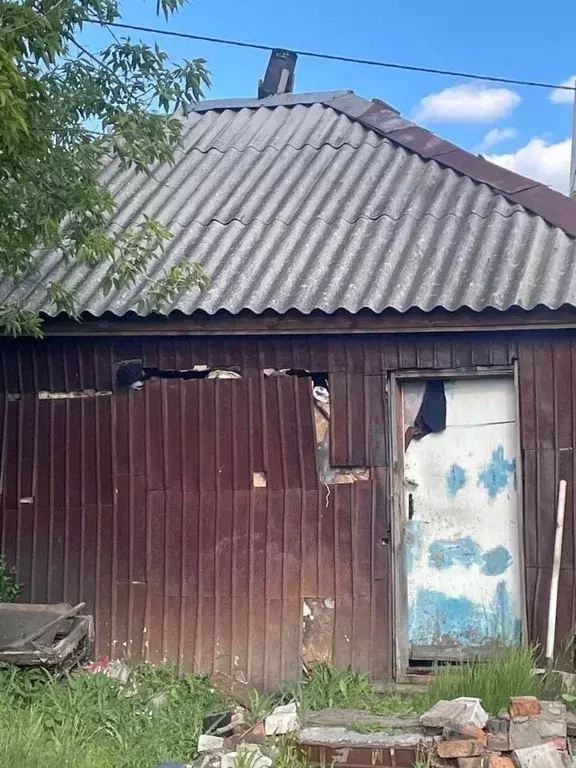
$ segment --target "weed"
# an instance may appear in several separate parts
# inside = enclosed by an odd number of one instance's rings
[[[0,556],[0,603],[15,603],[20,594],[20,587],[16,579],[16,570],[10,567],[5,556]]]
[[[569,710],[576,711],[576,695],[568,693],[564,693],[561,697]]]
[[[301,747],[297,746],[290,739],[286,739],[281,743],[279,753],[274,760],[274,768],[309,768],[310,764],[309,754]]]
[[[248,721],[251,726],[255,725],[269,715],[280,702],[281,698],[281,694],[260,694],[257,689],[251,689],[249,693],[250,706],[248,714]]]
[[[186,761],[194,753],[204,716],[223,707],[224,703],[219,693],[212,688],[208,678],[201,676],[178,677],[173,669],[142,664],[133,671],[133,688],[126,688],[117,681],[102,675],[79,674],[60,681],[44,673],[20,671],[13,668],[0,670],[0,765],[17,765],[21,768],[61,768],[68,765],[78,768],[151,768],[167,760]],[[150,698],[159,693],[165,693],[165,699],[159,707],[150,707]]]
[[[455,666],[442,666],[437,668],[428,688],[428,697],[430,706],[442,699],[452,699],[463,696],[480,698],[486,711],[495,714],[507,707],[510,697],[520,695],[542,695],[542,683],[533,673],[537,649],[523,646],[515,646],[496,654],[492,660],[486,662],[475,660]]]
[[[260,756],[259,752],[249,748],[245,745],[240,745],[237,750],[235,764],[236,768],[253,768]]]
[[[329,708],[363,709],[375,714],[388,715],[407,715],[416,711],[425,711],[424,695],[408,697],[395,694],[384,696],[378,693],[370,682],[367,676],[348,668],[340,669],[325,663],[319,663],[305,667],[305,676],[301,681],[285,683],[282,690],[284,695],[297,701],[301,720],[305,722],[308,712]]]

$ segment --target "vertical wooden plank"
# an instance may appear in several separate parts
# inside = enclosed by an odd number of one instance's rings
[[[524,450],[536,449],[536,397],[534,375],[534,350],[531,342],[523,341],[519,346],[518,370],[519,374],[521,445]]]
[[[314,490],[309,490],[302,493],[302,520],[301,524],[302,532],[301,539],[302,545],[300,569],[301,577],[301,597],[316,597],[318,593],[318,571],[319,541],[318,537],[319,529],[318,499],[319,493]]]
[[[215,596],[229,598],[232,594],[232,546],[234,503],[234,495],[232,490],[223,490],[218,492],[216,499],[216,518],[215,522],[216,530],[215,547],[217,552],[215,574]]]
[[[328,486],[319,495],[318,569],[318,597],[334,598],[336,592],[335,561],[336,548],[335,535],[335,500],[334,486]]]
[[[164,473],[165,463],[164,453],[165,449],[165,426],[163,418],[163,405],[162,380],[152,379],[147,382],[145,387],[147,430],[148,439],[147,444],[147,486],[150,491],[163,490],[166,486]]]
[[[282,550],[283,567],[282,571],[282,598],[289,599],[299,600],[300,594],[301,550],[301,541],[302,537],[301,524],[302,494],[300,489],[287,489],[285,496],[284,535],[284,542]]]
[[[266,600],[280,600],[282,596],[282,577],[285,518],[285,495],[283,491],[269,491],[266,527]]]
[[[536,450],[525,450],[523,454],[523,472],[524,476],[523,489],[523,510],[524,518],[523,522],[524,540],[524,558],[526,568],[538,568],[540,561],[538,547],[538,475]]]
[[[183,403],[180,429],[183,446],[183,486],[186,491],[198,490],[200,486],[200,419],[199,414],[200,402],[199,389],[200,381],[189,380],[182,382],[182,393]]]
[[[281,489],[285,487],[285,469],[284,465],[285,453],[285,448],[282,443],[281,420],[281,411],[280,376],[263,380],[263,400],[262,417],[265,445],[265,461],[267,477],[267,487],[271,489]]]
[[[385,378],[381,375],[377,376],[366,376],[365,381],[366,425],[366,465],[372,467],[388,465],[388,441],[386,409]]]
[[[367,465],[366,448],[366,440],[364,376],[360,374],[352,374],[348,376],[347,409],[348,451],[346,466],[363,467]]]
[[[234,489],[234,444],[236,440],[236,434],[241,425],[233,422],[233,390],[237,385],[241,386],[242,382],[237,380],[215,380],[216,420],[217,475],[217,486],[221,489]]]
[[[555,449],[554,401],[553,360],[551,343],[538,341],[534,345],[534,369],[535,393],[537,405],[536,414],[536,430],[537,448],[544,450]]]
[[[330,451],[331,465],[336,467],[348,465],[349,450],[348,445],[348,379],[344,373],[331,373],[329,378],[330,398]]]

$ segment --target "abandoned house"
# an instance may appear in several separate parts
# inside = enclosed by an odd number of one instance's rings
[[[0,301],[15,300],[45,316],[45,339],[4,339],[0,347],[2,367],[1,550],[16,568],[25,601],[86,603],[96,622],[96,655],[176,661],[182,669],[224,673],[266,689],[300,674],[302,661],[325,660],[366,670],[377,681],[444,660],[489,654],[497,644],[546,638],[558,485],[565,478],[568,490],[559,587],[556,647],[563,649],[576,625],[574,462],[576,427],[576,202],[540,184],[488,163],[404,119],[391,106],[347,92],[293,94],[290,76],[275,77],[271,70],[254,99],[200,102],[185,118],[184,145],[173,164],[141,176],[112,162],[103,173],[118,203],[117,226],[128,226],[145,213],[163,220],[175,234],[155,270],[189,259],[202,263],[212,281],[207,291],[184,293],[164,317],[138,314],[139,285],[104,296],[99,288],[107,267],[72,269],[55,254],[48,256],[43,274],[17,286],[1,284]],[[82,322],[54,315],[45,290],[47,275],[76,293]]]

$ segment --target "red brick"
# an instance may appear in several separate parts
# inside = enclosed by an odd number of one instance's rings
[[[441,758],[461,758],[478,756],[484,754],[484,744],[478,740],[465,739],[456,741],[440,741],[437,746],[438,754]]]
[[[489,755],[486,759],[486,764],[487,768],[515,768],[515,765],[511,758],[505,756]]]
[[[248,743],[259,744],[263,744],[267,742],[267,739],[265,731],[264,723],[261,721],[254,726],[243,735],[243,741]]]
[[[457,762],[458,768],[485,768],[485,758],[481,756],[474,757],[458,758]]]
[[[511,717],[522,717],[535,716],[541,714],[541,706],[539,700],[533,696],[520,696],[510,698],[509,710]]]
[[[486,746],[488,736],[484,730],[473,724],[450,723],[443,729],[443,736],[444,740],[479,740]]]

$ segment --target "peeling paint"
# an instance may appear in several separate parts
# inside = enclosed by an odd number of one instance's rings
[[[418,645],[433,646],[445,646],[456,645],[464,647],[484,646],[488,640],[510,644],[518,641],[521,624],[516,618],[516,611],[511,599],[505,581],[499,581],[494,591],[493,597],[488,606],[477,603],[464,596],[455,597],[432,589],[420,589],[410,609],[410,634],[411,642]]]
[[[481,572],[485,575],[495,576],[503,574],[512,564],[512,558],[508,549],[501,545],[484,552],[482,556],[483,563],[481,567]]]
[[[449,469],[446,475],[447,495],[451,498],[455,497],[460,490],[466,485],[466,473],[465,469],[455,462]]]
[[[501,444],[492,454],[491,461],[479,475],[479,483],[487,489],[490,498],[495,498],[499,493],[505,489],[511,476],[515,487],[516,479],[516,460],[509,461],[505,457],[504,452],[504,448]]]
[[[445,570],[456,565],[461,565],[469,568],[480,561],[482,551],[480,545],[470,537],[465,537],[457,539],[451,539],[437,540],[431,543],[428,550],[429,558],[429,565],[436,570]]]

